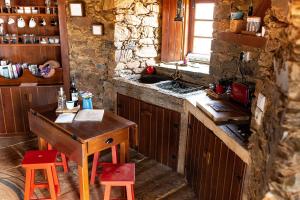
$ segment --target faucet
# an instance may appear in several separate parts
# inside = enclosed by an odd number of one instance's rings
[[[175,65],[176,67],[176,69],[175,72],[170,76],[174,79],[172,80],[176,80],[182,78],[182,74],[180,72],[178,68],[178,63],[176,63]]]

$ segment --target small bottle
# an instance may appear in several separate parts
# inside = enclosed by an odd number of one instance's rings
[[[66,100],[66,96],[64,92],[63,87],[60,87],[60,90],[58,92],[58,108],[59,110],[63,110],[65,106]]]
[[[79,97],[78,92],[78,90],[77,90],[74,78],[73,76],[70,89],[70,93],[71,99],[74,103],[75,108],[77,105],[78,107],[78,95]]]
[[[251,0],[251,2],[248,9],[248,16],[252,16],[253,14],[253,3]]]

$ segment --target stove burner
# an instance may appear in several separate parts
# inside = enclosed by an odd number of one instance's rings
[[[249,138],[251,135],[250,127],[249,124],[228,124],[224,126],[236,137],[242,141],[242,142],[247,143]]]

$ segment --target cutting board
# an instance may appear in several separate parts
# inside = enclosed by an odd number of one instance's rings
[[[215,122],[226,122],[231,120],[238,121],[246,121],[250,119],[250,113],[246,111],[243,107],[234,104],[225,100],[215,100],[210,98],[210,97],[204,95],[200,97],[200,98],[196,103],[197,107],[199,108],[205,113]]]

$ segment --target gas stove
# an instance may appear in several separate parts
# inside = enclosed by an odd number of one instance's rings
[[[226,133],[235,138],[236,138],[244,144],[247,144],[248,142],[248,140],[251,135],[250,125],[248,124],[225,124],[220,126]]]

